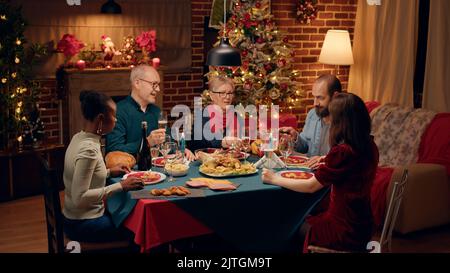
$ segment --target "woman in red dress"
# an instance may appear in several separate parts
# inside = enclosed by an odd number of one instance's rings
[[[334,96],[330,104],[331,123],[329,140],[331,149],[321,165],[316,171],[314,176],[308,179],[292,179],[280,177],[267,170],[263,171],[262,179],[266,183],[277,185],[296,191],[311,193],[319,190],[326,186],[331,185],[330,200],[328,210],[318,215],[309,217],[306,222],[309,226],[304,245],[304,253],[309,245],[331,248],[336,250],[359,251],[364,251],[373,234],[373,218],[370,205],[370,192],[374,179],[378,162],[378,150],[370,134],[371,128],[371,120],[364,103],[358,96],[350,93],[339,93]]]

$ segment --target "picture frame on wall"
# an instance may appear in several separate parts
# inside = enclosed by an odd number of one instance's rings
[[[224,21],[223,11],[224,3],[225,0],[213,0],[210,16],[209,25],[210,28],[220,29],[221,27],[221,23],[225,22]],[[231,11],[231,7],[233,0],[226,0],[227,2],[227,13],[228,15]]]

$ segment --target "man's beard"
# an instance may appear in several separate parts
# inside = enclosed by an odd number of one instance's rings
[[[316,114],[320,117],[323,118],[328,116],[329,115],[329,111],[327,107],[315,107]]]

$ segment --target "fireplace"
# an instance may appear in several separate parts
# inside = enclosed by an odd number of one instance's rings
[[[102,69],[87,69],[82,71],[75,69],[68,69],[64,70],[62,83],[60,84],[61,90],[61,96],[63,100],[62,111],[62,120],[63,138],[64,144],[68,145],[72,136],[81,130],[83,121],[80,107],[79,96],[81,91],[86,90],[94,90],[105,94],[113,98],[116,102],[124,98],[129,95],[131,90],[129,76],[130,78],[130,68],[115,68],[110,70]],[[157,98],[156,104],[162,109],[162,105],[163,83],[161,83],[161,91]],[[159,70],[161,81],[163,80],[163,71]]]

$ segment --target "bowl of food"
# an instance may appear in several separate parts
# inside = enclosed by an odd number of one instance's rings
[[[187,164],[179,163],[167,163],[165,167],[165,171],[168,172],[166,173],[175,177],[179,176],[183,176],[186,175],[189,169],[189,167]]]

